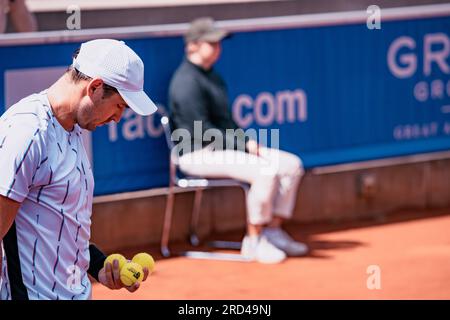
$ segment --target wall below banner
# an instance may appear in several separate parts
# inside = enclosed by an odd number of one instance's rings
[[[372,218],[379,220],[400,209],[421,210],[450,207],[450,159],[410,164],[406,164],[344,172],[317,175],[308,171],[304,177],[300,186],[293,221],[301,223],[334,222]],[[94,204],[92,223],[92,240],[104,250],[110,252],[132,247],[154,245],[159,243],[161,235],[166,197],[161,195],[151,197]],[[245,214],[244,197],[240,188],[219,188],[205,191],[199,228],[199,232],[202,237],[208,236],[211,232],[245,231]],[[190,217],[193,201],[193,192],[176,194],[171,241],[184,241],[188,237]],[[371,187],[359,189],[365,177],[375,178],[375,183]]]

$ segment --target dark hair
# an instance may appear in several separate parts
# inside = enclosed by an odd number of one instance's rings
[[[92,78],[86,75],[75,68],[74,68],[71,64],[66,71],[66,73],[69,73],[72,81],[75,83],[86,80],[88,81],[92,80]],[[103,90],[104,92],[102,98],[107,98],[113,94],[114,93],[119,93],[117,89],[105,83],[103,83]],[[72,57],[73,57],[74,60],[78,55],[80,48],[78,48],[74,53]]]

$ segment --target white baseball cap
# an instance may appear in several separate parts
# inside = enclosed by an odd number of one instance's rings
[[[124,101],[137,113],[141,115],[149,115],[155,112],[157,108],[153,101],[147,95],[143,90],[144,80],[144,66],[143,62],[137,54],[122,41],[110,39],[98,39],[83,43],[76,58],[74,58],[72,66],[83,74],[93,78],[97,77],[102,79],[105,83],[117,89]]]

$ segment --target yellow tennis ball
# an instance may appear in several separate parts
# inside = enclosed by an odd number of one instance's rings
[[[126,262],[127,264],[127,260],[123,255],[119,254],[115,253],[117,254],[112,254],[107,257],[104,263],[104,267],[106,267],[106,263],[111,263],[111,265],[113,265],[113,261],[116,260],[120,261],[119,262],[119,270],[121,270],[123,266],[124,266]]]
[[[155,266],[155,262],[153,258],[150,254],[146,253],[138,253],[133,257],[132,262],[134,262],[140,264],[143,268],[146,267],[147,267],[150,273],[153,272]]]
[[[142,267],[138,264],[133,262],[127,262],[120,271],[120,279],[122,283],[126,286],[131,286],[136,282],[140,282],[143,280],[144,274]]]

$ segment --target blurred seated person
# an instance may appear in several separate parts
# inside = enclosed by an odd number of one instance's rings
[[[241,254],[250,260],[265,263],[279,263],[289,256],[300,256],[306,254],[308,249],[306,245],[292,239],[282,228],[283,221],[291,219],[297,196],[298,185],[304,172],[301,160],[294,154],[260,145],[257,141],[244,135],[232,118],[229,108],[225,84],[219,74],[214,71],[213,66],[217,61],[221,53],[221,41],[228,36],[227,32],[216,28],[211,18],[199,18],[192,22],[185,36],[185,57],[173,76],[169,90],[169,100],[173,133],[172,138],[187,131],[190,138],[180,149],[184,139],[176,145],[179,167],[185,174],[209,178],[230,178],[251,184],[246,196],[247,218],[247,233],[242,242]],[[205,137],[214,132],[221,135],[216,142],[220,142],[220,147]],[[230,129],[236,134],[231,136],[225,133]]]

